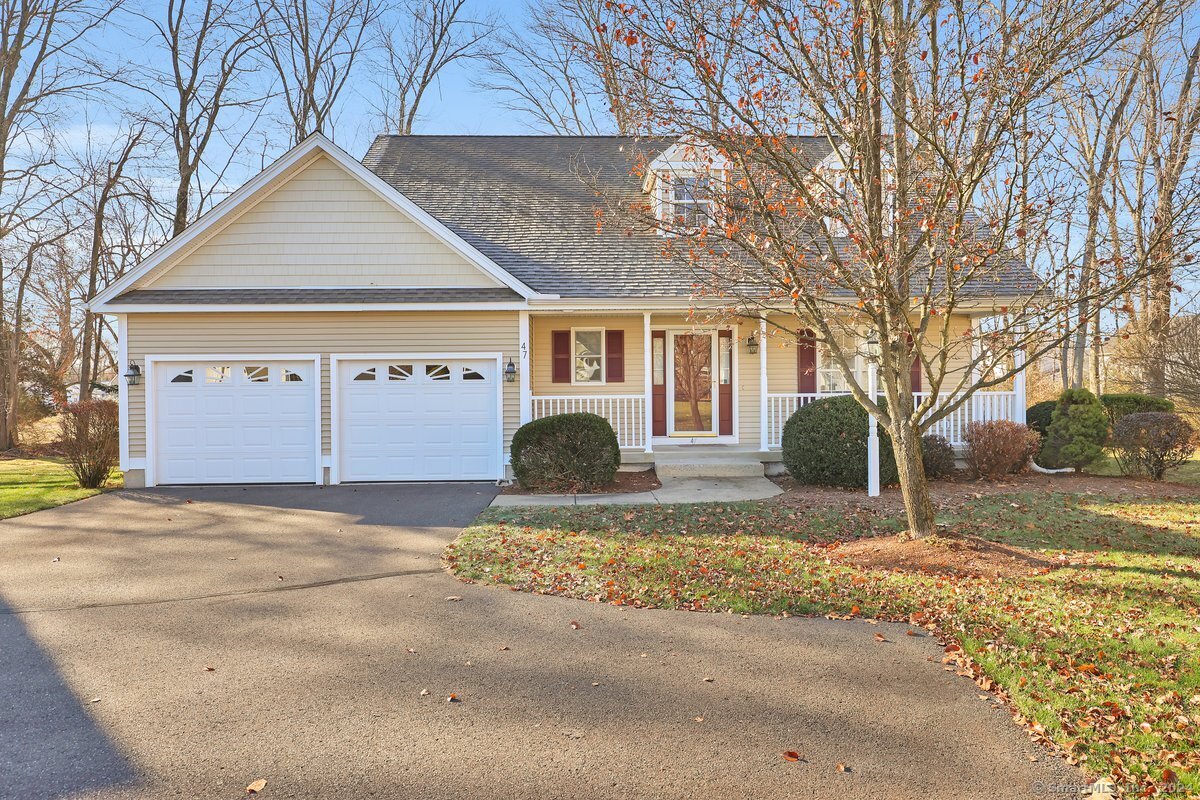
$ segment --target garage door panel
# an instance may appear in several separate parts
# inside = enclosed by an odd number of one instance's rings
[[[157,483],[220,483],[309,482],[315,480],[317,423],[312,362],[275,362],[256,360],[243,362],[161,362],[156,365],[156,384],[159,388],[154,417]]]
[[[339,479],[345,481],[494,480],[500,472],[499,455],[500,421],[498,407],[495,362],[448,359],[411,360],[405,359],[380,362],[343,361],[339,365]],[[353,380],[373,365],[380,380],[362,381]]]

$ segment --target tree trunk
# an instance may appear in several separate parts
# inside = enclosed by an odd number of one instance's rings
[[[922,458],[920,432],[906,420],[896,417],[889,429],[898,470],[900,486],[906,510],[910,534],[915,540],[935,534],[935,512]]]

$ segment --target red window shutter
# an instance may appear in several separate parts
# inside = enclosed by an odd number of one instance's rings
[[[911,391],[916,392],[921,391],[922,381],[922,365],[919,353],[915,353],[913,360],[910,366],[910,377]],[[910,353],[914,352],[914,340],[911,333],[906,333],[906,339]]]
[[[553,331],[551,335],[552,341],[552,383],[570,383],[572,370],[571,337],[570,330],[564,331]]]
[[[624,382],[625,378],[624,372],[625,366],[624,339],[624,331],[619,329],[606,329],[605,334],[605,378],[607,383],[619,383]]]
[[[658,376],[652,368],[652,436],[667,436],[666,411],[666,388],[665,381],[667,372],[665,362],[662,376]],[[652,343],[656,349],[663,353],[665,360],[666,346],[666,332],[662,330],[652,331]],[[660,378],[664,379],[662,383],[653,382]]]
[[[802,394],[817,393],[816,356],[816,350],[815,339],[811,331],[806,330],[799,332],[797,344],[798,392]]]

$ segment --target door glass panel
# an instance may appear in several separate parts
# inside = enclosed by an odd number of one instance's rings
[[[674,351],[673,363],[674,399],[674,427],[676,432],[709,433],[713,432],[712,351],[712,334],[676,334],[673,341]]]
[[[405,381],[410,379],[413,374],[413,364],[393,364],[388,366],[388,381]]]
[[[444,364],[427,364],[425,368],[425,372],[428,379],[435,381],[445,381],[450,380],[451,376],[450,367]]]
[[[264,383],[269,382],[269,369],[265,366],[243,366],[243,373],[246,381],[252,383]]]
[[[722,385],[729,385],[732,381],[732,337],[727,336],[719,338],[719,383]]]
[[[226,382],[230,375],[230,366],[210,366],[206,368],[205,377],[205,382],[209,384],[217,384]]]
[[[665,385],[665,337],[656,337],[652,339],[652,360],[653,368],[652,383],[655,385]]]

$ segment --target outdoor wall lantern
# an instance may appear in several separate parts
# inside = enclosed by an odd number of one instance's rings
[[[511,357],[504,369],[504,382],[511,383],[515,382],[517,375],[517,368]]]
[[[136,362],[130,361],[128,365],[128,369],[124,375],[128,385],[133,386],[139,385],[142,380],[142,371],[140,367]]]
[[[867,355],[870,360],[877,360],[881,354],[881,348],[879,340],[875,336],[871,336],[866,343]]]
[[[755,335],[751,333],[746,340],[746,346],[749,353],[753,355],[758,353],[759,343]]]

